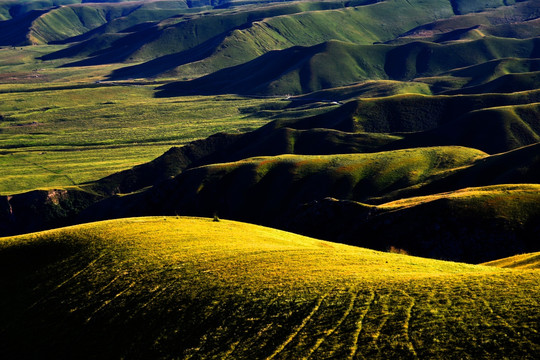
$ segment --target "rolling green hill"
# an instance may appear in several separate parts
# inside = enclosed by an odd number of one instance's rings
[[[540,14],[538,11],[538,0],[515,2],[515,6],[500,6],[503,1],[494,1],[491,5],[498,5],[497,9],[489,9],[489,11],[477,11],[478,9],[471,11],[467,14],[455,16],[447,19],[440,19],[428,24],[424,24],[402,35],[397,41],[421,39],[438,42],[474,39],[487,35],[515,38],[528,38],[537,36],[538,29],[534,26]],[[488,5],[487,1],[482,4],[481,2],[469,1],[454,1],[454,10],[458,7],[465,7],[472,4],[477,5]],[[509,1],[504,5],[510,5]]]
[[[454,15],[448,0],[413,1],[414,7],[405,0],[388,2],[360,1],[348,3],[335,2],[311,3],[295,3],[291,5],[271,6],[257,10],[219,13],[209,16],[171,23],[166,22],[150,30],[151,37],[144,33],[133,34],[133,41],[127,40],[121,51],[116,45],[103,50],[99,57],[74,64],[102,64],[119,59],[118,53],[129,54],[130,61],[145,61],[158,56],[167,56],[143,66],[139,66],[116,73],[113,78],[137,77],[138,73],[173,73],[183,77],[194,77],[251,60],[271,50],[284,49],[296,45],[311,46],[330,40],[337,40],[365,44],[370,44],[377,41],[388,41],[422,23]],[[387,17],[390,12],[399,12],[403,15],[399,18]],[[183,61],[186,57],[193,60],[188,65]],[[378,25],[381,21],[385,22],[385,28]]]
[[[151,1],[121,0],[84,1],[78,0],[51,0],[45,1],[3,1],[0,6],[0,30],[8,29],[10,33],[3,34],[0,38],[0,44],[5,45],[45,44],[53,42],[64,41],[70,42],[98,35],[107,36],[111,34],[121,32],[134,26],[148,22],[158,22],[167,18],[193,12],[207,10],[213,7],[225,7],[234,6],[233,2],[204,0],[200,1],[189,1],[155,0]],[[255,4],[261,1],[244,1],[244,5]],[[11,34],[18,34],[20,38],[14,38]]]
[[[0,240],[0,283],[7,295],[0,298],[0,331],[2,338],[0,353],[3,357],[94,358],[155,358],[159,357],[238,358],[302,358],[307,357],[368,358],[407,357],[434,358],[463,357],[467,358],[498,357],[531,358],[539,351],[537,337],[540,322],[536,308],[540,285],[537,272],[438,261],[335,244],[257,226],[228,221],[214,222],[210,219],[161,217],[122,220],[91,224]]]
[[[0,359],[369,359],[536,359],[540,352],[539,269],[540,197],[540,0],[282,0],[108,0],[0,0],[0,237],[0,258]]]
[[[460,16],[452,17],[453,13],[449,2],[439,1],[429,1],[408,3],[399,1],[328,11],[305,12],[287,16],[269,17],[223,34],[200,45],[196,48],[179,53],[173,53],[144,64],[127,67],[114,73],[112,78],[136,78],[140,76],[174,76],[184,78],[193,78],[252,60],[270,50],[278,50],[297,45],[310,46],[331,40],[336,40],[358,44],[367,45],[377,42],[391,42],[396,38],[407,41],[422,39],[403,35],[416,30],[419,23],[424,23],[443,18],[450,18],[442,31],[460,31],[463,20],[450,21],[455,18],[460,19]],[[485,17],[502,28],[493,31],[494,35],[502,37],[522,32],[524,38],[533,37],[534,30],[526,30],[532,27],[528,21],[536,17],[534,1],[512,6],[508,6],[492,11],[470,14],[468,21],[472,23],[489,23]],[[400,13],[399,17],[387,16],[394,13]],[[425,35],[425,31],[419,30],[413,34],[421,33]],[[192,59],[186,63],[185,59]]]
[[[426,131],[451,123],[467,115],[471,121],[481,114],[480,111],[510,111],[515,108],[524,110],[515,112],[517,117],[524,112],[530,111],[534,114],[535,104],[540,101],[540,90],[531,91],[506,94],[483,94],[448,96],[444,95],[436,96],[429,96],[413,94],[403,94],[371,99],[357,98],[327,112],[318,115],[300,118],[278,120],[266,126],[275,128],[280,127],[288,127],[298,129],[307,129],[316,127],[325,128],[332,128],[351,132],[390,133],[406,133]],[[526,121],[534,123],[534,115],[522,118]],[[317,99],[318,93],[305,95]],[[334,94],[341,97],[338,89]],[[456,131],[460,131],[457,124]],[[498,143],[494,138],[493,143]]]
[[[80,0],[26,0],[28,1],[20,0],[4,0],[0,2],[0,21],[9,20],[23,15],[35,10],[42,10],[50,8],[57,6],[64,5],[73,4],[83,2]]]
[[[378,203],[390,201],[405,197],[416,196],[444,192],[455,191],[463,188],[507,184],[538,184],[540,177],[540,143],[527,146],[503,153],[489,156],[476,161],[470,166],[454,169],[444,173],[430,182],[419,186],[388,194],[377,200]]]
[[[207,94],[226,93],[272,95],[300,94],[347,85],[368,80],[395,80],[406,81],[421,77],[431,77],[442,75],[454,69],[475,65],[502,58],[527,58],[536,56],[537,39],[518,40],[486,37],[478,40],[461,43],[441,44],[418,42],[395,46],[385,45],[359,45],[335,41],[326,42],[310,47],[295,47],[268,53],[241,65],[227,68],[193,80],[166,85],[161,96],[171,96],[187,94]],[[506,80],[507,92],[536,89],[538,85],[538,79],[527,74],[522,74],[528,83],[509,87]],[[497,78],[497,69],[489,69],[485,66],[487,81],[506,81],[502,78]],[[514,67],[514,71],[528,71],[530,67]],[[518,84],[516,80],[511,79],[509,83]],[[531,66],[536,69],[536,63],[532,62]],[[485,89],[475,93],[489,92]],[[468,86],[470,79],[462,85]]]
[[[540,139],[540,125],[537,120],[540,109],[540,103],[484,109],[471,112],[455,120],[431,130],[409,135],[401,143],[397,142],[391,145],[400,148],[411,146],[429,146],[433,144],[444,145],[457,145],[474,147],[492,154],[500,153],[527,145],[538,143]]]
[[[56,6],[39,10],[35,10],[13,18],[11,20],[0,22],[0,30],[2,30],[2,34],[0,38],[0,44],[5,45],[14,45],[43,44],[64,39],[85,33],[106,23],[112,19],[125,16],[137,9],[141,5],[124,4],[96,4],[91,6]],[[13,34],[19,35],[15,38]],[[8,32],[4,31],[7,28]]]

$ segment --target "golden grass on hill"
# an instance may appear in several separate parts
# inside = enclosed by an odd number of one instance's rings
[[[483,265],[490,266],[494,266],[503,268],[526,269],[540,269],[540,252],[535,253],[522,254],[506,258],[488,262],[484,263]]]
[[[524,197],[533,199],[538,197],[540,193],[540,184],[505,184],[503,185],[497,185],[481,187],[464,188],[459,190],[431,195],[406,198],[379,205],[382,208],[398,208],[407,207],[442,199],[468,200],[473,199],[480,199],[485,200],[489,198],[499,198],[510,206],[513,200],[519,197],[522,201]],[[516,208],[523,205],[519,202],[515,202]],[[507,210],[506,206],[503,210]]]
[[[70,358],[172,358],[299,359],[332,357],[342,359],[383,358],[532,358],[540,351],[538,297],[540,293],[540,278],[537,272],[446,262],[390,253],[384,253],[317,240],[263,227],[230,221],[196,218],[155,217],[123,219],[83,225],[15,237],[0,239],[0,284],[7,295],[0,298],[0,329],[4,343],[0,355],[6,356]]]

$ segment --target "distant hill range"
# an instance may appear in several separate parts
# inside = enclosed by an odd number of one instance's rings
[[[540,216],[540,172],[540,150],[537,106],[519,104],[535,98],[536,91],[525,94],[450,96],[433,97],[402,95],[380,99],[351,101],[320,116],[290,120],[277,120],[251,133],[234,135],[218,134],[169,151],[152,162],[110,176],[96,182],[59,190],[40,190],[2,198],[2,234],[10,234],[96,220],[143,215],[178,215],[217,216],[272,226],[337,241],[379,249],[398,245],[412,254],[478,263],[519,253],[537,251],[536,237]],[[421,121],[423,115],[410,112],[415,101],[432,110],[431,122]],[[383,129],[370,128],[371,132],[360,131],[362,115],[368,113]],[[512,104],[493,108],[493,102]],[[389,133],[383,132],[390,126],[395,131],[409,131]],[[420,120],[411,129],[411,117]],[[453,107],[451,102],[459,100],[462,107]],[[476,142],[484,151],[471,148]]]
[[[322,103],[333,106],[315,116],[296,117],[275,110],[273,122],[247,134],[219,134],[172,149],[155,160],[94,182],[64,189],[42,190],[0,198],[0,235],[21,233],[89,221],[139,215],[178,215],[217,216],[271,226],[336,241],[379,249],[396,246],[416,255],[479,263],[520,253],[540,251],[536,238],[540,230],[540,1],[436,0],[285,2],[259,1],[132,1],[83,4],[75,1],[1,2],[0,44],[7,46],[34,44],[65,44],[62,49],[43,56],[42,61],[59,60],[68,67],[121,63],[109,76],[110,81],[160,79],[166,82],[155,96],[234,93],[250,96],[278,96],[287,100],[286,110]]]

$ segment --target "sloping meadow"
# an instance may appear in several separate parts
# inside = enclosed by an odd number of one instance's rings
[[[247,224],[198,218],[154,217],[96,223],[0,240],[0,284],[8,296],[0,298],[0,354],[7,358],[138,358],[177,357],[219,358],[230,356],[240,359],[264,358],[277,359],[312,357],[365,358],[426,358],[483,358],[494,357],[533,358],[538,351],[538,295],[540,284],[537,272],[529,270],[512,270],[432,260],[341,245]]]

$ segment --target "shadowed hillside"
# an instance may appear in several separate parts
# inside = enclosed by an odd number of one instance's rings
[[[418,255],[474,262],[512,255],[520,251],[537,251],[533,238],[537,231],[531,228],[538,217],[538,185],[518,185],[527,182],[538,182],[538,145],[505,154],[488,157],[479,151],[463,148],[425,148],[381,153],[321,156],[289,155],[248,159],[233,163],[224,163],[195,168],[184,172],[175,178],[148,190],[130,195],[114,196],[87,209],[78,221],[153,214],[183,214],[210,216],[216,214],[228,218],[274,226],[338,241],[384,250],[403,231],[403,241],[399,246]],[[461,243],[461,227],[456,224],[463,224],[466,233],[475,234],[483,243],[478,246],[491,247],[493,255],[475,251],[473,243]],[[510,183],[517,184],[481,189],[476,192],[458,192],[456,197],[438,193],[466,187]],[[387,242],[379,227],[398,211],[402,211],[404,220],[388,228]],[[416,195],[432,194],[428,201],[411,199],[404,208],[386,203],[394,199],[403,199]],[[328,197],[346,200],[331,204],[330,210],[320,207],[318,201]],[[376,242],[354,242],[358,233],[371,233]],[[425,241],[436,242],[439,237],[446,239],[443,248],[425,248]],[[349,200],[382,204],[377,206],[359,204],[349,205]],[[433,230],[438,236],[419,229]],[[517,215],[521,210],[527,220]],[[434,228],[429,224],[440,224]]]
[[[539,315],[535,308],[540,286],[537,272],[511,270],[438,261],[335,244],[257,226],[228,221],[213,222],[209,219],[162,217],[131,219],[91,224],[0,240],[0,285],[9,296],[0,297],[0,333],[2,337],[0,356],[8,358],[48,357],[57,359],[190,357],[194,355],[204,359],[231,356],[238,359],[326,357],[383,359],[389,357],[449,358],[457,356],[531,358],[538,350]],[[502,328],[508,336],[499,336]]]
[[[464,188],[514,184],[516,194],[538,183],[539,98],[539,44],[535,29],[526,30],[527,25],[536,26],[538,1],[360,1],[346,2],[174,2],[169,1],[77,4],[49,8],[50,2],[10,11],[2,26],[14,25],[4,34],[28,37],[30,32],[15,30],[30,27],[40,42],[61,41],[63,45],[35,47],[42,58],[25,63],[28,52],[8,48],[3,54],[14,74],[7,73],[2,94],[11,99],[1,115],[5,155],[15,154],[11,148],[22,137],[36,160],[42,152],[35,144],[57,147],[51,136],[75,124],[61,106],[34,106],[26,112],[12,91],[31,94],[35,103],[46,101],[35,94],[75,89],[113,89],[117,86],[142,86],[151,94],[162,81],[154,103],[178,104],[163,112],[163,131],[149,122],[150,101],[126,102],[130,108],[106,114],[105,105],[119,107],[107,98],[82,116],[85,123],[115,134],[138,132],[125,140],[131,148],[165,139],[167,146],[179,143],[179,131],[167,137],[169,127],[184,123],[183,105],[195,106],[201,96],[179,100],[163,97],[189,94],[239,94],[287,95],[285,99],[272,99],[269,103],[232,110],[231,122],[249,120],[272,121],[254,131],[235,125],[234,134],[220,133],[170,150],[154,160],[97,180],[64,188],[56,186],[1,198],[0,232],[7,235],[61,226],[88,220],[137,215],[214,215],[304,231],[298,209],[331,196],[336,204],[358,204],[347,218],[373,232],[378,221],[365,222],[365,212],[393,201],[457,191]],[[487,238],[508,219],[509,229],[522,229],[524,225],[501,209],[501,217],[475,223],[471,220],[486,213],[480,206],[459,221],[472,224],[470,228]],[[67,80],[57,88],[9,84],[10,79],[46,79],[41,75],[75,74],[84,70],[90,77],[74,85]],[[338,229],[327,236],[338,239],[345,231],[331,215],[326,223],[318,217],[321,227]],[[145,77],[176,76],[189,79],[204,73],[208,75],[187,81],[158,80],[151,85]],[[434,216],[447,216],[449,207],[430,205]],[[218,110],[195,114],[193,120],[220,115]],[[118,143],[118,139],[103,137],[94,146]],[[142,78],[136,82],[103,81],[125,77]],[[434,235],[428,232],[415,240],[415,247]],[[452,256],[473,261],[474,256],[454,251]],[[449,234],[448,249],[462,249]],[[416,203],[410,206],[421,215],[425,208]],[[71,148],[65,135],[60,151]],[[431,226],[434,219],[427,216],[423,226]],[[129,60],[137,63],[131,67],[123,67]],[[286,219],[298,219],[299,223],[285,223]],[[528,213],[527,201],[519,202]],[[512,198],[500,190],[497,196]],[[441,196],[451,204],[457,200]],[[229,128],[220,124],[216,131]]]
[[[421,183],[439,172],[472,163],[476,159],[482,157],[486,154],[476,150],[462,148],[427,148],[370,154],[322,155],[285,155],[270,157],[253,158],[231,163],[220,163],[191,169],[182,173],[172,181],[156,187],[154,191],[119,198],[103,204],[103,209],[94,213],[110,216],[114,213],[125,211],[130,214],[130,207],[124,202],[137,201],[131,211],[155,211],[169,213],[211,214],[215,212],[226,218],[242,219],[252,222],[271,221],[290,209],[305,202],[330,196],[340,198],[365,201],[371,197],[377,197],[392,191]],[[154,210],[138,206],[148,202],[154,204]],[[116,200],[123,204],[114,208],[110,207]],[[143,197],[142,203],[139,197]]]
[[[375,99],[354,99],[337,108],[316,116],[294,119],[277,120],[266,127],[289,127],[298,129],[321,128],[332,128],[350,132],[363,131],[374,133],[401,133],[419,132],[434,129],[457,120],[465,116],[469,116],[471,121],[481,114],[473,111],[486,110],[503,106],[509,106],[507,110],[511,111],[514,107],[511,105],[523,105],[523,111],[534,114],[536,107],[533,103],[540,102],[540,91],[534,91],[509,94],[484,94],[465,96],[429,96],[410,94],[406,94]],[[534,115],[524,117],[524,121],[534,123]],[[518,112],[515,116],[519,117],[522,112]],[[493,143],[498,143],[498,140],[493,139]]]
[[[160,96],[170,96],[190,94],[213,94],[226,93],[272,95],[301,94],[328,88],[332,88],[372,79],[410,80],[420,77],[431,77],[444,74],[451,70],[475,65],[502,58],[526,58],[535,57],[538,45],[537,39],[519,40],[515,39],[483,38],[478,40],[461,43],[439,44],[423,42],[415,42],[403,45],[359,45],[333,41],[323,43],[310,47],[294,47],[265,54],[256,59],[241,65],[224,69],[203,77],[188,81],[165,85]],[[535,89],[538,85],[538,79],[525,75],[530,84],[516,85],[504,92]],[[492,69],[486,81],[497,81],[497,76]],[[475,91],[480,93],[489,91]]]
[[[400,148],[411,146],[429,146],[433,144],[444,145],[457,145],[474,147],[492,154],[499,153],[536,143],[540,141],[540,125],[537,120],[539,115],[540,107],[539,103],[532,104],[503,107],[473,111],[448,123],[431,130],[407,136],[403,143],[397,142],[391,145]]]
[[[540,209],[540,187],[536,185],[500,185],[491,187],[471,188],[423,197],[405,199],[376,206],[369,206],[355,202],[329,198],[309,203],[299,208],[283,222],[282,227],[294,232],[310,235],[315,234],[329,240],[376,249],[383,250],[393,247],[414,255],[432,258],[458,260],[473,263],[477,263],[521,253],[538,251],[540,248],[536,240],[539,231]]]

